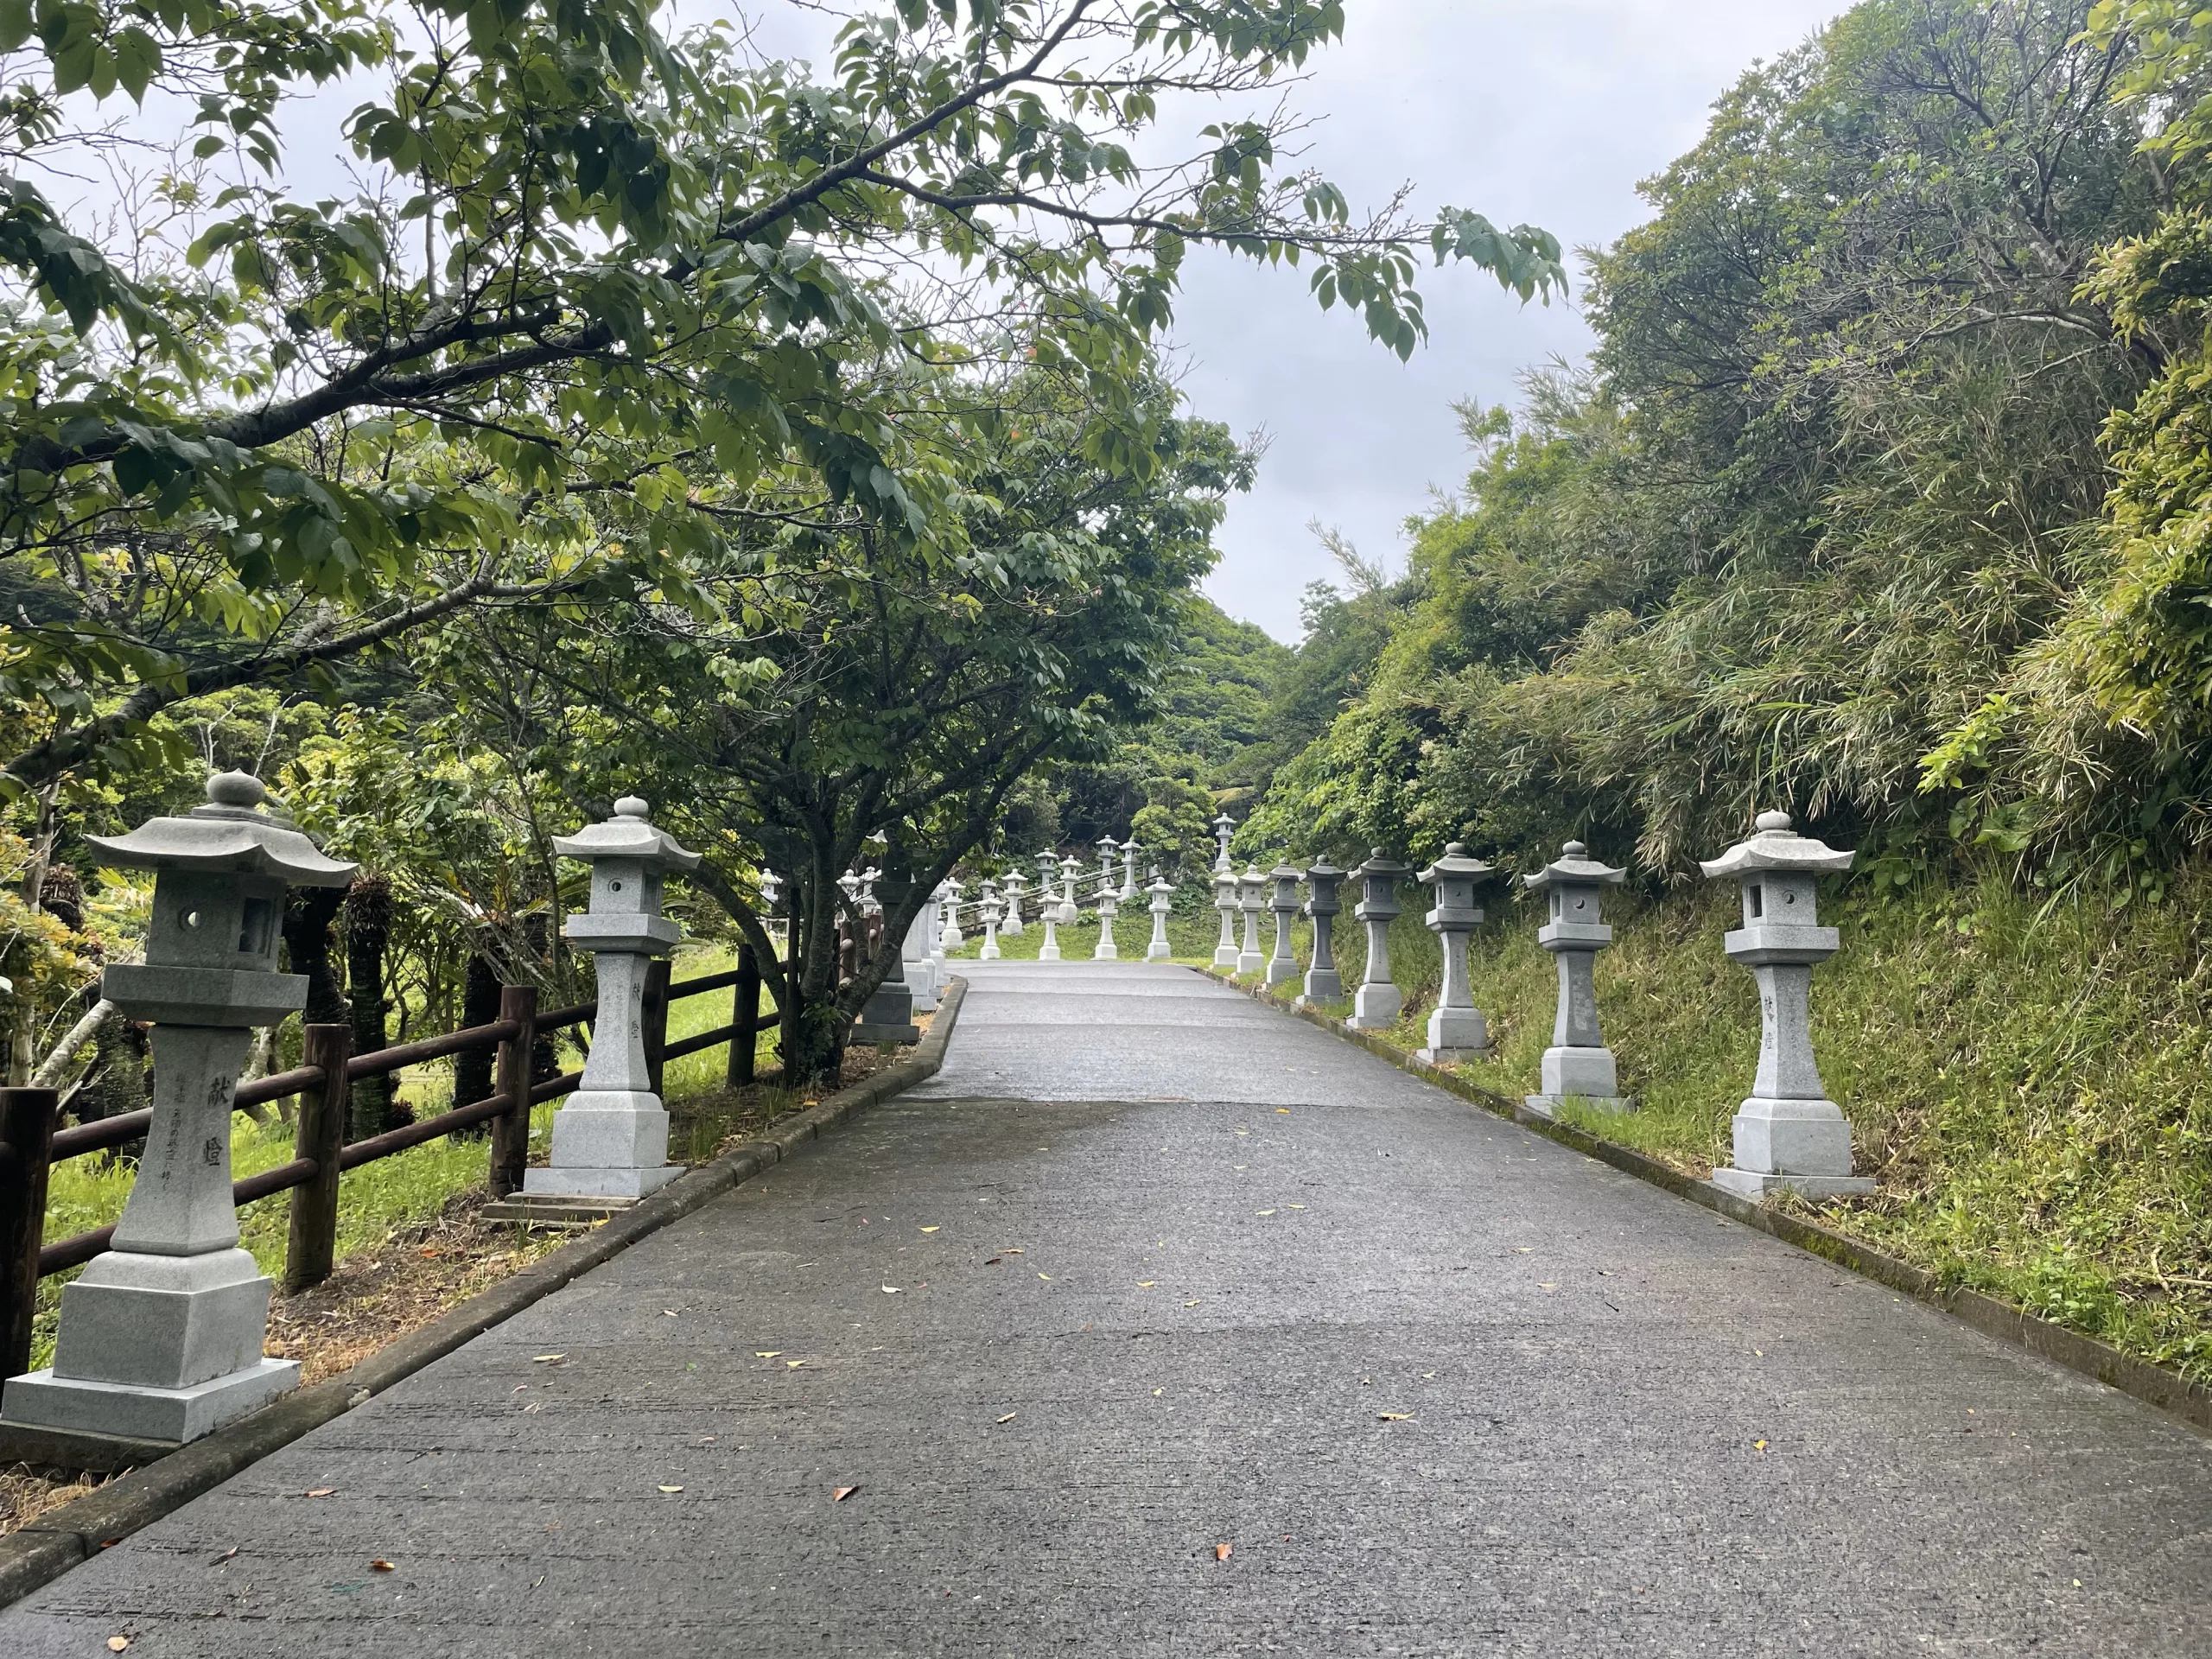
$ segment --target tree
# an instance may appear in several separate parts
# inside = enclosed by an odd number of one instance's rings
[[[702,610],[633,598],[505,613],[454,625],[437,671],[482,743],[499,744],[511,720],[531,747],[522,764],[558,778],[578,805],[635,790],[652,800],[656,818],[706,855],[696,880],[756,950],[781,1013],[785,1076],[804,1081],[836,1076],[854,1015],[889,972],[900,941],[932,889],[992,833],[1021,780],[1050,761],[1096,762],[1151,712],[1173,661],[1185,598],[1212,562],[1209,538],[1226,492],[1248,481],[1249,462],[1220,428],[1173,413],[1174,395],[1156,382],[1135,410],[1158,465],[1141,475],[1095,460],[1096,428],[1125,412],[1084,401],[1058,371],[1032,368],[987,397],[970,375],[936,370],[907,387],[913,408],[933,407],[963,551],[889,536],[856,511],[837,524],[764,521],[685,564],[686,588],[710,602]],[[854,912],[838,878],[870,864],[881,867],[886,948],[841,985],[836,928]],[[783,878],[790,940],[783,961],[767,946],[757,877],[766,868]],[[795,499],[810,485],[796,471],[785,482]]]
[[[0,632],[0,696],[29,712],[0,777],[15,790],[120,760],[168,702],[245,683],[306,684],[469,610],[556,598],[593,583],[678,584],[683,558],[728,537],[755,481],[803,465],[815,485],[773,510],[807,521],[854,508],[885,543],[926,543],[959,516],[933,458],[915,442],[889,362],[1007,364],[1014,352],[1086,382],[1100,415],[1083,429],[1092,461],[1141,474],[1153,461],[1143,384],[1190,248],[1307,265],[1320,303],[1344,302],[1401,354],[1423,334],[1414,255],[1473,262],[1528,297],[1561,280],[1555,242],[1450,208],[1422,223],[1395,200],[1362,220],[1334,187],[1288,162],[1289,111],[1223,119],[1162,163],[1136,159],[1165,103],[1192,92],[1249,105],[1342,31],[1341,0],[904,0],[841,31],[832,75],[753,60],[720,23],[669,38],[651,0],[427,0],[411,10],[380,0],[102,0],[67,6],[0,0],[6,119],[22,153],[0,185],[0,265],[14,280],[0,319],[0,571],[11,619]],[[365,186],[351,197],[308,201],[283,181],[284,99],[342,77],[372,86],[346,128]],[[33,173],[93,156],[125,175],[123,231],[105,243],[64,213]],[[169,156],[148,156],[72,112],[161,91],[194,110]]]

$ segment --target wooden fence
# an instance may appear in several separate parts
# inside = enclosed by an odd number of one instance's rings
[[[541,1013],[535,987],[504,987],[497,1020],[356,1056],[350,1026],[307,1026],[300,1067],[237,1086],[234,1110],[298,1096],[294,1160],[232,1184],[236,1205],[289,1190],[292,1194],[284,1282],[293,1291],[322,1281],[333,1270],[343,1172],[455,1132],[489,1122],[489,1187],[495,1198],[520,1188],[528,1154],[531,1107],[575,1090],[580,1071],[535,1080],[531,1057],[539,1037],[585,1024],[595,1016],[595,1001]],[[65,1128],[58,1126],[59,1090],[26,1088],[0,1091],[0,1378],[28,1370],[38,1281],[81,1265],[110,1249],[113,1225],[46,1243],[43,1234],[49,1171],[54,1161],[124,1147],[148,1133],[151,1109]],[[643,1004],[644,1041],[654,1090],[660,1091],[666,1062],[727,1043],[730,1048],[727,1077],[733,1086],[752,1081],[758,1033],[772,1022],[760,1015],[761,975],[748,947],[735,969],[672,984],[667,962],[652,964]],[[382,1135],[348,1143],[344,1139],[352,1084],[448,1056],[496,1049],[495,1093]],[[671,1003],[725,988],[734,989],[732,1020],[722,1027],[671,1043],[665,1035]]]

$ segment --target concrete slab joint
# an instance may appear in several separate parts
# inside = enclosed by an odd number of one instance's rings
[[[1734,880],[1739,884],[1744,925],[1724,938],[1726,953],[1750,967],[1759,987],[1762,1017],[1761,1050],[1752,1091],[1732,1121],[1734,1166],[1714,1170],[1714,1184],[1741,1196],[1755,1198],[1786,1187],[1814,1198],[1870,1194],[1876,1189],[1872,1179],[1854,1175],[1850,1128],[1840,1107],[1828,1098],[1818,1072],[1809,1033],[1808,994],[1812,966],[1833,956],[1840,944],[1838,931],[1816,922],[1816,885],[1818,874],[1849,869],[1854,855],[1796,834],[1787,814],[1774,810],[1758,816],[1752,836],[1700,867],[1709,880]]]
[[[156,817],[120,838],[87,837],[109,867],[154,870],[156,880],[143,964],[109,967],[102,992],[127,1018],[152,1021],[155,1079],[152,1128],[111,1247],[64,1289],[53,1366],[9,1379],[0,1397],[0,1423],[176,1445],[199,1439],[298,1385],[298,1363],[263,1357],[271,1285],[239,1242],[230,1160],[232,1105],[252,1027],[275,1024],[305,1005],[306,978],[276,972],[280,922],[288,886],[346,887],[356,867],[328,859],[284,816],[267,809],[268,792],[257,779],[231,772],[208,779],[206,804],[182,817]]]

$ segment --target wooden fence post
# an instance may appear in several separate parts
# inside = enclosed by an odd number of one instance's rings
[[[664,1096],[664,1061],[670,1009],[669,991],[672,971],[671,961],[664,957],[649,961],[641,1002],[642,1041],[646,1060],[651,1091],[657,1096]]]
[[[754,1082],[762,977],[757,956],[752,944],[743,943],[739,948],[732,1020],[736,1030],[728,1050],[727,1084],[733,1088]]]
[[[0,1089],[0,1378],[29,1371],[50,1160],[49,1154],[60,1096],[56,1090],[29,1088]]]
[[[521,1188],[529,1153],[531,1090],[537,1042],[537,989],[532,986],[503,986],[499,1009],[499,1020],[516,1025],[515,1033],[499,1046],[494,1086],[508,1100],[508,1109],[492,1121],[488,1184],[493,1199],[502,1199]]]
[[[295,1292],[324,1281],[333,1271],[338,1224],[341,1157],[350,1112],[350,1086],[346,1068],[353,1052],[353,1031],[349,1024],[315,1024],[304,1027],[302,1063],[322,1070],[322,1082],[302,1091],[296,1122],[296,1158],[315,1160],[318,1170],[314,1179],[292,1190],[285,1276],[285,1288]]]

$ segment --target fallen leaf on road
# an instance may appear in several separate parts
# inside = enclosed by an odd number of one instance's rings
[[[131,1644],[131,1638],[126,1636],[118,1635],[108,1638],[106,1645],[111,1651],[119,1653],[127,1649]]]
[[[1276,1214],[1276,1211],[1270,1209],[1255,1212],[1258,1216],[1263,1217],[1271,1217]]]
[[[1147,1288],[1156,1287],[1157,1281],[1137,1281],[1137,1287]]]
[[[788,1369],[799,1369],[807,1363],[803,1360],[787,1360],[786,1364]]]
[[[1521,1253],[1522,1254],[1532,1253],[1532,1247],[1516,1247],[1516,1253]]]
[[[677,1311],[672,1309],[664,1309],[663,1312],[664,1316],[672,1318],[679,1316]]]
[[[1291,1115],[1290,1109],[1275,1109],[1277,1115]]]
[[[842,1502],[860,1490],[858,1484],[836,1488],[833,1492],[833,1502]]]
[[[557,1362],[563,1359],[568,1356],[564,1353],[550,1353],[533,1357],[532,1363],[547,1363]]]
[[[886,1294],[900,1294],[900,1287],[886,1284],[881,1286],[882,1291]]]
[[[1215,1559],[1218,1561],[1226,1561],[1232,1553],[1233,1546],[1226,1541],[1215,1546]]]
[[[424,1247],[418,1251],[418,1255],[424,1258],[435,1259],[440,1255],[439,1250],[434,1247]]]
[[[1769,1442],[1763,1438],[1753,1442],[1754,1448],[1763,1452],[1768,1449]]]
[[[1557,1288],[1556,1281],[1541,1281],[1538,1287],[1548,1290]]]
[[[940,1230],[938,1226],[928,1226],[918,1229],[923,1234],[932,1234]]]
[[[1161,1397],[1164,1394],[1164,1389],[1155,1389],[1153,1392],[1154,1397]]]
[[[1050,1275],[1039,1272],[1038,1275],[1040,1281],[1050,1281]]]
[[[1298,1210],[1301,1211],[1306,1208],[1305,1205],[1293,1204],[1286,1206],[1293,1210]]]
[[[396,1571],[396,1565],[391,1560],[379,1558],[372,1560],[370,1564],[372,1570],[382,1573],[391,1573]]]
[[[1022,1249],[1011,1247],[1002,1247],[999,1253],[1002,1255],[1017,1255],[1026,1254]]]
[[[213,1559],[210,1564],[221,1564],[232,1559],[238,1554],[238,1547],[233,1546]]]
[[[997,1423],[1002,1425],[1014,1420],[1019,1413],[1011,1411],[995,1420]]]
[[[1398,1422],[1414,1421],[1413,1414],[1390,1413],[1378,1413],[1379,1421],[1389,1422]]]
[[[1201,1303],[1197,1299],[1182,1303],[1185,1308],[1198,1306]]]
[[[754,1357],[765,1358],[781,1357],[782,1351],[757,1351]]]
[[[684,1489],[682,1485],[675,1484],[660,1484],[657,1490],[664,1494],[675,1494],[682,1492]]]
[[[333,1495],[336,1489],[331,1488],[310,1489],[305,1492],[304,1496],[313,1498],[327,1497]]]
[[[999,1256],[992,1256],[984,1262],[983,1265],[996,1265],[1001,1263],[1002,1258]]]

